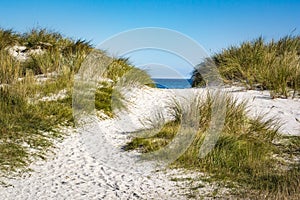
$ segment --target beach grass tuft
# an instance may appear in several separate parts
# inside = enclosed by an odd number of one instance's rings
[[[271,97],[282,97],[286,98],[290,96],[294,97],[299,93],[300,89],[300,36],[290,36],[290,35],[277,40],[279,41],[272,40],[268,43],[261,37],[258,38],[252,41],[247,41],[242,43],[238,46],[232,46],[212,56],[213,61],[217,67],[221,75],[226,83],[240,83],[250,89],[272,90]],[[194,81],[193,85],[196,86],[203,82],[201,75],[198,68],[202,68],[200,64],[194,72]]]

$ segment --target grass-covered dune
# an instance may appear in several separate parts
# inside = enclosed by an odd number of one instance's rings
[[[273,40],[269,42],[265,42],[263,38],[260,37],[252,41],[243,42],[238,46],[233,46],[226,48],[212,56],[212,60],[218,69],[221,75],[226,83],[241,83],[251,89],[257,89],[255,88],[271,90],[273,97],[281,97],[296,96],[300,89],[300,36],[286,36],[277,41]],[[196,69],[194,72],[194,80],[193,85],[196,86],[201,83],[201,76]]]
[[[72,112],[72,93],[74,78],[86,56],[92,51],[101,51],[94,48],[89,41],[81,40],[74,40],[70,38],[64,37],[59,33],[43,29],[33,29],[25,33],[17,33],[12,30],[8,30],[0,29],[0,171],[4,174],[25,169],[32,160],[37,157],[45,158],[45,154],[53,144],[53,140],[65,136],[60,130],[61,126],[74,127],[74,122]],[[119,58],[115,58],[106,71],[103,78],[110,79],[110,83],[99,81],[99,87],[95,94],[95,108],[100,112],[107,116],[112,116],[111,103],[111,97],[114,84],[118,78],[134,68],[129,63],[127,59]]]

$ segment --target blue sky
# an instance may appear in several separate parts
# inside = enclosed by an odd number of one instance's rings
[[[11,28],[17,31],[23,32],[35,27],[40,27],[52,29],[72,38],[83,38],[91,41],[95,46],[111,36],[130,29],[145,27],[159,27],[172,29],[187,35],[195,40],[200,44],[211,54],[218,52],[222,49],[232,45],[236,45],[246,40],[251,40],[259,36],[263,36],[267,41],[272,38],[277,39],[291,33],[295,29],[294,34],[300,34],[300,1],[294,0],[275,0],[271,1],[261,0],[245,0],[236,1],[230,0],[218,1],[214,0],[200,1],[202,0],[194,1],[189,0],[183,1],[176,0],[170,1],[163,0],[133,1],[110,0],[94,1],[85,0],[61,1],[57,0],[45,1],[41,0],[33,1],[23,1],[10,0],[1,2],[0,13],[0,27],[5,28]],[[178,67],[174,62],[170,62],[173,68],[185,76],[189,73],[186,67],[182,67],[183,63],[178,62]],[[133,63],[142,65],[143,56],[139,55],[136,59],[131,54]],[[172,61],[172,56],[166,56],[165,61]]]

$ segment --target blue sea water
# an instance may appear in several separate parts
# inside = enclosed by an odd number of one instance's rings
[[[190,79],[170,79],[156,78],[152,78],[152,79],[155,83],[157,88],[170,89],[176,89],[191,88],[192,80]]]

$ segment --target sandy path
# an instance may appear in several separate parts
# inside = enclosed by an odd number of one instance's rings
[[[113,147],[118,147],[128,140],[126,135],[121,133],[128,132],[142,128],[141,122],[143,117],[149,116],[154,110],[150,108],[159,106],[163,107],[167,104],[160,102],[156,99],[166,100],[170,92],[159,92],[155,95],[150,92],[142,92],[130,97],[133,101],[138,100],[138,104],[132,104],[131,108],[132,112],[129,114],[120,115],[118,119],[114,119],[97,122],[98,130],[103,131],[102,138],[95,138],[93,134],[97,134],[97,127],[89,126],[88,130],[81,130],[81,134],[76,134],[72,133],[61,143],[57,143],[56,155],[53,155],[47,162],[43,161],[35,162],[31,167],[34,171],[31,173],[14,179],[4,180],[13,186],[0,188],[0,199],[186,199],[185,192],[186,182],[177,182],[169,180],[175,176],[182,176],[182,172],[174,170],[155,172],[148,167],[147,164],[143,164],[139,172],[134,170],[134,161],[126,160],[129,157],[124,157],[120,148],[114,150]],[[137,153],[129,153],[129,156],[133,156]],[[122,163],[121,169],[116,165]],[[141,169],[146,169],[145,174]]]
[[[171,99],[175,97],[179,99],[201,91],[193,89],[185,90],[164,90],[150,89],[148,90],[137,90],[127,96],[133,103],[129,106],[130,113],[122,114],[116,119],[102,121],[94,125],[99,127],[97,128],[91,126],[88,130],[83,131],[79,134],[72,134],[66,138],[63,142],[57,144],[56,154],[51,156],[48,161],[40,161],[33,163],[31,167],[34,171],[21,177],[5,180],[5,181],[13,186],[7,187],[0,187],[0,199],[113,199],[187,199],[186,194],[189,194],[190,181],[172,181],[171,179],[183,177],[195,177],[196,173],[192,174],[176,170],[171,170],[155,172],[150,163],[142,163],[137,169],[135,165],[135,160],[136,152],[124,153],[120,148],[128,139],[126,133],[139,129],[143,127],[142,121],[153,114],[155,108],[165,112],[166,118],[169,118],[166,107]],[[300,123],[296,120],[300,118],[300,101],[288,99],[286,100],[279,99],[273,100],[268,98],[266,92],[248,91],[246,92],[240,91],[231,93],[242,99],[248,99],[250,104],[250,112],[253,116],[259,113],[271,112],[266,117],[277,117],[286,122],[281,130],[285,133],[300,135]],[[196,193],[209,196],[216,186],[206,183],[206,186],[198,189]],[[99,129],[101,134],[95,137],[99,132]],[[196,199],[200,196],[195,196]]]
[[[34,172],[29,176],[12,180],[9,182],[15,187],[1,188],[0,192],[2,199],[166,199],[170,198],[179,199],[183,198],[174,190],[179,189],[175,182],[170,181],[166,174],[160,173],[153,174],[150,179],[139,174],[127,173],[121,173],[102,164],[90,156],[81,143],[78,135],[72,135],[66,139],[63,143],[59,144],[59,150],[56,156],[51,159],[47,162],[42,162],[36,163],[33,167]]]

